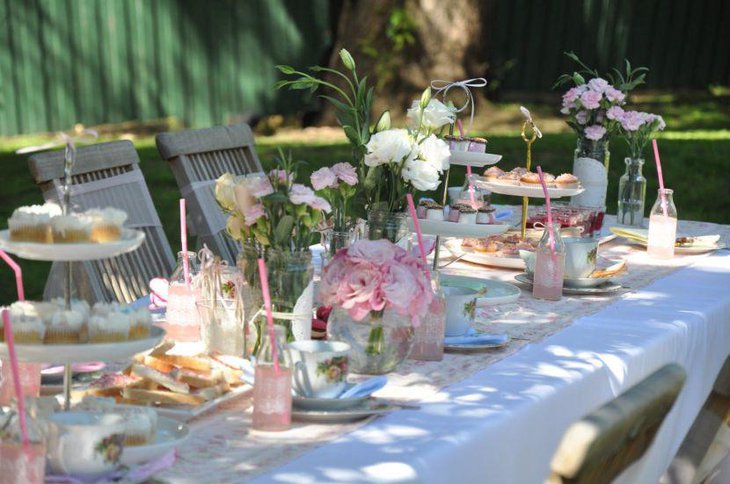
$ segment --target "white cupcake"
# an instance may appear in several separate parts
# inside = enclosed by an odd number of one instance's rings
[[[92,223],[90,218],[81,214],[71,214],[69,215],[60,215],[52,218],[50,223],[53,241],[55,243],[81,243],[90,241]]]
[[[94,304],[92,309],[91,314],[95,316],[106,316],[114,312],[118,312],[121,307],[119,303],[115,302],[108,303],[102,302],[98,302]]]
[[[75,299],[71,299],[71,309],[78,312],[82,315],[84,321],[87,321],[91,313],[91,309],[87,301],[83,300]],[[51,300],[51,303],[55,304],[61,310],[65,309],[65,300],[59,297]]]
[[[50,222],[53,217],[61,215],[61,209],[57,204],[48,203],[43,205],[36,205],[20,207],[15,210],[8,221],[8,225],[11,240],[18,241],[45,243],[51,243],[52,239]]]
[[[32,303],[28,302],[17,302],[10,305],[9,317],[12,326],[14,342],[20,344],[42,344],[46,328],[41,318]]]
[[[130,317],[121,313],[112,313],[105,317],[101,316],[92,316],[89,320],[88,325],[89,343],[107,343],[125,341],[129,340],[130,324]]]
[[[150,337],[150,330],[152,323],[152,317],[148,309],[142,308],[130,313],[131,321],[129,339],[144,339]]]
[[[91,219],[92,224],[90,237],[92,241],[100,243],[111,242],[118,240],[121,236],[123,225],[127,218],[127,213],[121,210],[110,207],[102,209],[92,209],[88,210],[83,214]]]
[[[81,342],[86,342],[86,339],[82,333],[84,326],[84,317],[80,312],[73,310],[60,310],[54,314],[51,320],[51,324],[47,326],[44,339],[45,344],[77,344]]]
[[[153,442],[156,436],[157,430],[157,422],[158,418],[157,413],[154,409],[144,407],[126,408],[120,412],[118,406],[114,411],[123,415],[125,419],[124,435],[125,434],[124,446],[133,446],[144,445]]]

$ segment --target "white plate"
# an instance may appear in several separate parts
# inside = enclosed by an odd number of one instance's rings
[[[528,197],[535,198],[544,198],[544,193],[541,185],[530,186],[520,185],[512,185],[496,182],[489,182],[483,177],[475,175],[472,178],[475,187],[482,189],[486,189],[494,193],[507,195]],[[580,186],[577,188],[548,188],[548,193],[551,199],[580,194],[585,190]]]
[[[498,155],[494,154],[463,151],[451,151],[450,164],[462,166],[470,165],[476,167],[483,167],[488,165],[492,165],[498,163],[502,159],[502,155]]]
[[[171,418],[172,419],[185,422],[207,412],[224,403],[248,394],[252,392],[253,388],[248,383],[235,388],[228,392],[214,399],[197,406],[159,406],[155,407],[159,415]]]
[[[186,440],[189,435],[189,429],[184,423],[165,417],[159,416],[157,426],[157,433],[155,441],[146,445],[134,446],[125,446],[120,459],[121,463],[128,466],[138,465],[158,458],[173,449],[178,447]]]
[[[624,288],[620,285],[609,281],[594,287],[573,287],[563,286],[563,295],[597,295],[614,293],[619,291]],[[532,277],[526,273],[520,273],[515,276],[515,279],[520,282],[532,287]]]
[[[487,292],[484,296],[477,299],[477,306],[484,306],[508,303],[516,301],[521,296],[521,290],[515,285],[495,280],[475,278],[466,276],[445,274],[441,274],[441,284],[447,286],[456,286],[465,287],[477,290],[486,288]]]
[[[360,404],[349,408],[338,410],[309,410],[299,409],[295,407],[292,410],[292,419],[303,422],[324,423],[333,423],[346,422],[358,420],[372,416],[386,414],[401,408],[401,407],[380,401],[370,397]]]
[[[696,246],[675,246],[674,253],[678,255],[694,255],[707,253],[725,248],[725,245],[717,244],[713,246],[698,245]],[[625,237],[624,237],[628,243],[646,248],[648,243],[642,240]]]
[[[466,255],[463,256],[462,260],[482,265],[508,269],[525,269],[525,263],[519,256],[513,257],[508,257],[489,255],[490,254],[473,251],[468,251]]]
[[[507,334],[507,338],[504,342],[496,343],[470,344],[444,344],[444,351],[451,353],[468,353],[479,352],[492,349],[501,348],[507,345],[512,340]],[[467,334],[477,336],[479,332],[472,328]]]
[[[137,249],[145,239],[145,233],[138,230],[124,229],[119,240],[107,243],[67,243],[49,244],[29,242],[19,242],[10,240],[9,230],[0,231],[0,249],[26,259],[46,261],[80,261],[110,258]]]
[[[65,344],[50,345],[38,344],[15,344],[18,359],[23,362],[54,363],[64,364],[68,363],[94,361],[116,361],[147,350],[156,346],[161,342],[165,334],[164,330],[152,325],[150,338],[111,343]],[[0,343],[0,357],[7,357],[7,347],[6,343]]]
[[[511,225],[501,223],[491,224],[462,223],[445,221],[419,219],[419,224],[423,234],[432,235],[439,235],[447,237],[486,237],[492,235],[502,234],[511,228]],[[415,232],[412,219],[408,218],[410,230]]]
[[[309,398],[296,395],[293,395],[293,405],[295,409],[315,411],[337,411],[352,408],[364,404],[362,403],[370,397],[344,398]]]

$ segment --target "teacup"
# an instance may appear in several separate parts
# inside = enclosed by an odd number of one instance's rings
[[[293,362],[292,385],[297,394],[310,398],[337,398],[345,389],[347,384],[346,380],[348,372],[350,346],[346,343],[337,341],[326,341],[304,340],[290,343],[286,346]]]
[[[596,268],[596,262],[598,243],[597,239],[580,237],[563,237],[562,239],[565,245],[565,260],[564,279],[574,279],[587,278]]]
[[[454,286],[444,286],[443,289],[446,299],[446,315],[445,336],[459,336],[465,334],[470,328],[472,324],[476,307],[476,300],[479,295],[479,291],[470,288]]]
[[[124,425],[123,416],[116,414],[105,414],[80,411],[57,413],[49,417],[47,444],[47,460],[53,474],[68,474],[84,478],[95,478],[115,470],[122,454],[124,437]]]

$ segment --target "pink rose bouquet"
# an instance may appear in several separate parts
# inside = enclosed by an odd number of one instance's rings
[[[421,318],[425,316],[433,297],[430,280],[418,259],[387,240],[360,240],[348,248],[340,250],[323,270],[320,288],[320,299],[323,304],[342,308],[346,310],[354,320],[360,321],[369,316],[375,321],[380,319],[384,310],[389,309],[409,318],[414,326],[419,325]]]

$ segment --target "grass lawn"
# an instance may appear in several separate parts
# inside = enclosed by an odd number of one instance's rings
[[[730,131],[726,130],[667,132],[659,140],[667,186],[675,190],[675,201],[681,218],[730,224],[730,197],[727,192],[730,179]],[[174,250],[179,247],[177,203],[180,196],[171,171],[159,157],[152,137],[135,140],[144,173],[154,201]],[[0,219],[7,219],[17,206],[42,202],[40,192],[30,178],[26,157],[14,154],[16,148],[33,144],[40,139],[27,137],[0,143],[0,162],[4,169],[6,184],[0,196]],[[257,140],[259,155],[265,167],[269,167],[278,147],[290,150],[295,158],[309,161],[307,175],[319,167],[349,160],[349,146],[342,140],[323,140],[314,135],[293,140],[263,137]],[[576,135],[568,133],[545,134],[533,147],[533,164],[555,174],[571,170]],[[489,134],[489,152],[504,154],[500,166],[507,169],[524,163],[525,144],[516,133]],[[625,143],[616,139],[610,146],[611,156],[608,197],[608,211],[615,214],[618,180],[624,169]],[[20,260],[23,269],[27,298],[41,298],[49,263]],[[0,303],[5,304],[16,299],[14,281],[10,270],[3,264],[0,268]],[[657,187],[653,159],[648,159],[643,172],[648,179],[647,204],[651,205],[655,201]],[[463,183],[465,169],[457,166],[452,173],[451,186]],[[494,196],[494,203],[519,203],[517,198]]]

